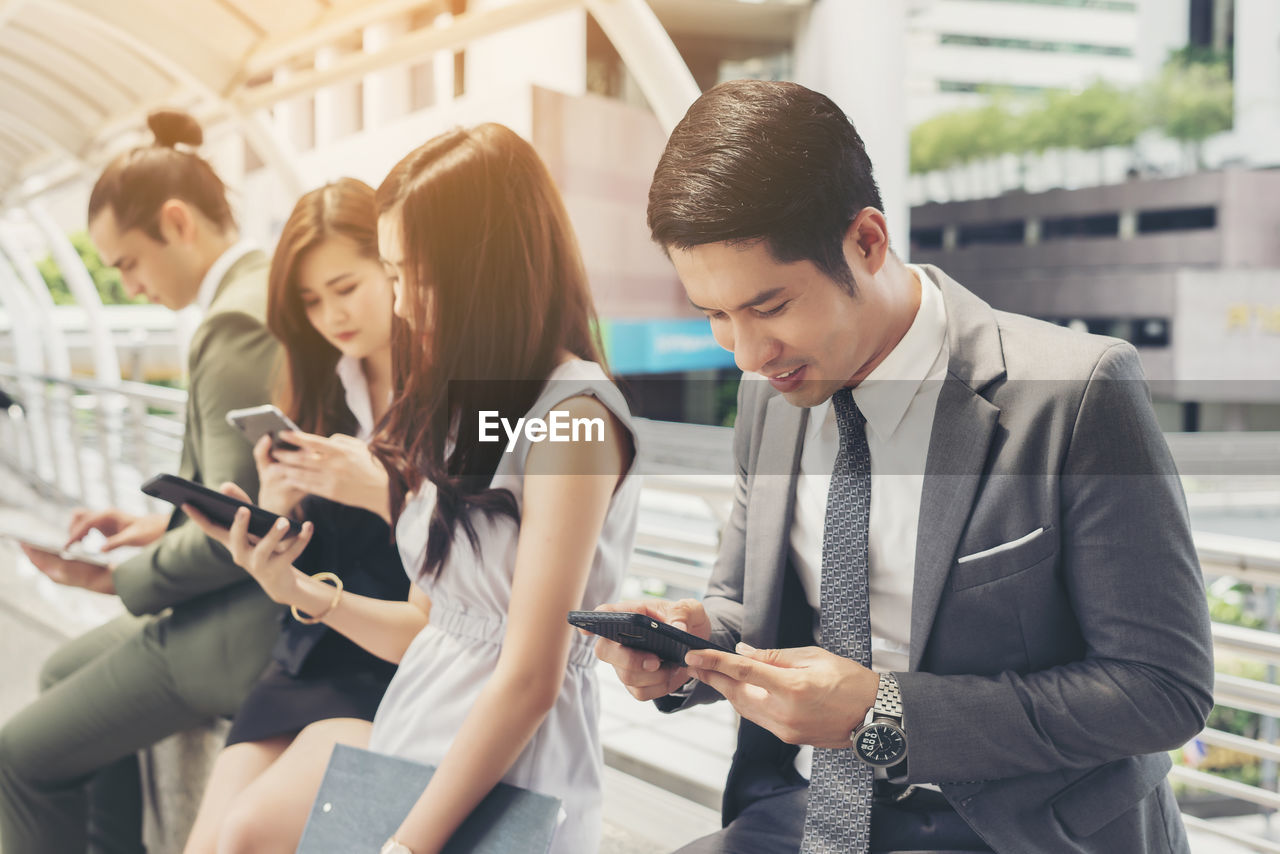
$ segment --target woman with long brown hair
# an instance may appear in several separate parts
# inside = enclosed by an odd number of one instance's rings
[[[389,513],[414,594],[431,596],[430,624],[422,629],[389,626],[390,605],[333,593],[292,566],[309,533],[287,542],[277,529],[252,546],[243,516],[228,530],[209,526],[274,599],[323,616],[333,628],[401,665],[365,738],[372,749],[438,766],[430,782],[383,851],[416,854],[439,852],[461,822],[499,780],[559,798],[567,815],[552,843],[555,854],[590,854],[599,846],[602,766],[592,642],[569,629],[566,612],[600,605],[618,588],[633,545],[640,484],[632,472],[634,441],[627,404],[602,367],[587,281],[567,213],[546,169],[530,145],[504,126],[487,124],[439,135],[400,161],[379,189],[379,250],[396,280],[396,313],[407,320],[407,339],[395,351],[398,396],[373,446],[391,474]],[[307,810],[287,814],[276,801],[261,805],[259,823],[301,831]],[[599,425],[568,441],[538,441],[555,421]],[[315,793],[322,768],[311,779],[293,778],[292,790]],[[293,850],[283,835],[253,851]],[[511,439],[492,426],[522,424]]]
[[[273,512],[311,521],[316,533],[297,563],[310,573],[329,572],[340,579],[345,590],[412,608],[418,624],[426,624],[426,597],[405,602],[409,586],[385,519],[387,474],[366,445],[392,399],[392,286],[377,253],[375,191],[359,180],[344,178],[302,196],[283,229],[269,273],[267,323],[283,346],[283,363],[277,397],[283,411],[305,432],[263,437],[253,450],[260,480],[259,505]],[[300,612],[286,617],[271,661],[237,713],[226,746],[216,761],[186,848],[187,854],[211,854],[244,832],[237,816],[264,791],[272,791],[297,772],[282,756],[301,730],[338,738],[353,725],[368,726],[396,667]],[[290,440],[304,447],[288,451]]]

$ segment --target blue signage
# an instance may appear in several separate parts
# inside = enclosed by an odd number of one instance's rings
[[[610,369],[615,374],[644,374],[727,368],[734,367],[733,354],[717,345],[706,319],[690,318],[684,319],[635,320],[602,319],[600,325]]]

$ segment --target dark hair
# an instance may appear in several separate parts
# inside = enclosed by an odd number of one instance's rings
[[[399,392],[371,446],[389,472],[391,515],[397,520],[407,495],[429,479],[437,489],[422,572],[435,573],[444,564],[459,527],[478,545],[471,511],[519,517],[512,493],[489,487],[504,450],[501,443],[479,442],[477,411],[495,410],[512,421],[527,414],[565,350],[585,360],[604,362],[594,326],[595,314],[579,249],[566,209],[545,165],[529,143],[502,125],[489,123],[443,133],[409,154],[394,167],[377,191],[379,215],[394,217],[401,225],[403,296],[412,320],[393,346],[394,384]]]
[[[354,178],[343,178],[302,195],[282,230],[269,271],[267,319],[268,328],[283,345],[283,369],[278,382],[277,398],[282,410],[305,431],[322,435],[350,431],[354,420],[347,407],[341,384],[335,380],[334,371],[341,353],[318,332],[307,317],[297,281],[298,269],[308,252],[335,236],[352,240],[361,256],[378,261],[377,220],[374,189]]]
[[[106,207],[112,208],[120,233],[139,227],[157,242],[164,242],[158,220],[159,209],[170,199],[178,199],[194,207],[224,232],[235,228],[235,221],[228,204],[225,185],[205,160],[195,153],[176,148],[180,143],[194,148],[203,142],[203,133],[198,123],[189,115],[176,111],[159,111],[148,115],[148,125],[155,137],[154,145],[135,148],[115,158],[105,169],[91,192],[87,215],[91,221]]]
[[[665,249],[685,249],[715,242],[746,243],[762,240],[779,263],[809,260],[853,294],[857,290],[841,246],[849,226],[862,208],[884,209],[861,137],[843,111],[830,98],[794,83],[740,80],[719,84],[699,97],[673,131],[656,169],[649,193],[648,222],[654,240]]]

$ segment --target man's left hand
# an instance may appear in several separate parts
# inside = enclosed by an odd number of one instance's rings
[[[111,568],[101,565],[62,557],[54,553],[26,545],[21,545],[23,552],[35,567],[56,582],[68,586],[79,587],[100,593],[112,595],[116,592]]]
[[[837,656],[818,647],[759,650],[740,642],[737,655],[708,650],[691,651],[685,656],[692,675],[721,693],[741,715],[768,730],[784,742],[827,748],[849,748],[851,731],[860,725],[875,699],[879,678],[876,673],[851,660]]]

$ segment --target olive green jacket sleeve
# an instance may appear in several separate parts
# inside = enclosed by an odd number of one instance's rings
[[[258,480],[249,443],[224,419],[228,410],[269,403],[279,346],[265,326],[266,256],[256,251],[236,262],[226,276],[204,319],[194,335],[189,352],[189,392],[180,475],[214,488],[227,481],[237,483],[251,496],[257,496]],[[227,550],[207,537],[179,511],[175,511],[166,534],[142,552],[117,566],[114,586],[127,609],[136,614],[154,613],[232,584],[253,583],[244,571],[233,563]]]

